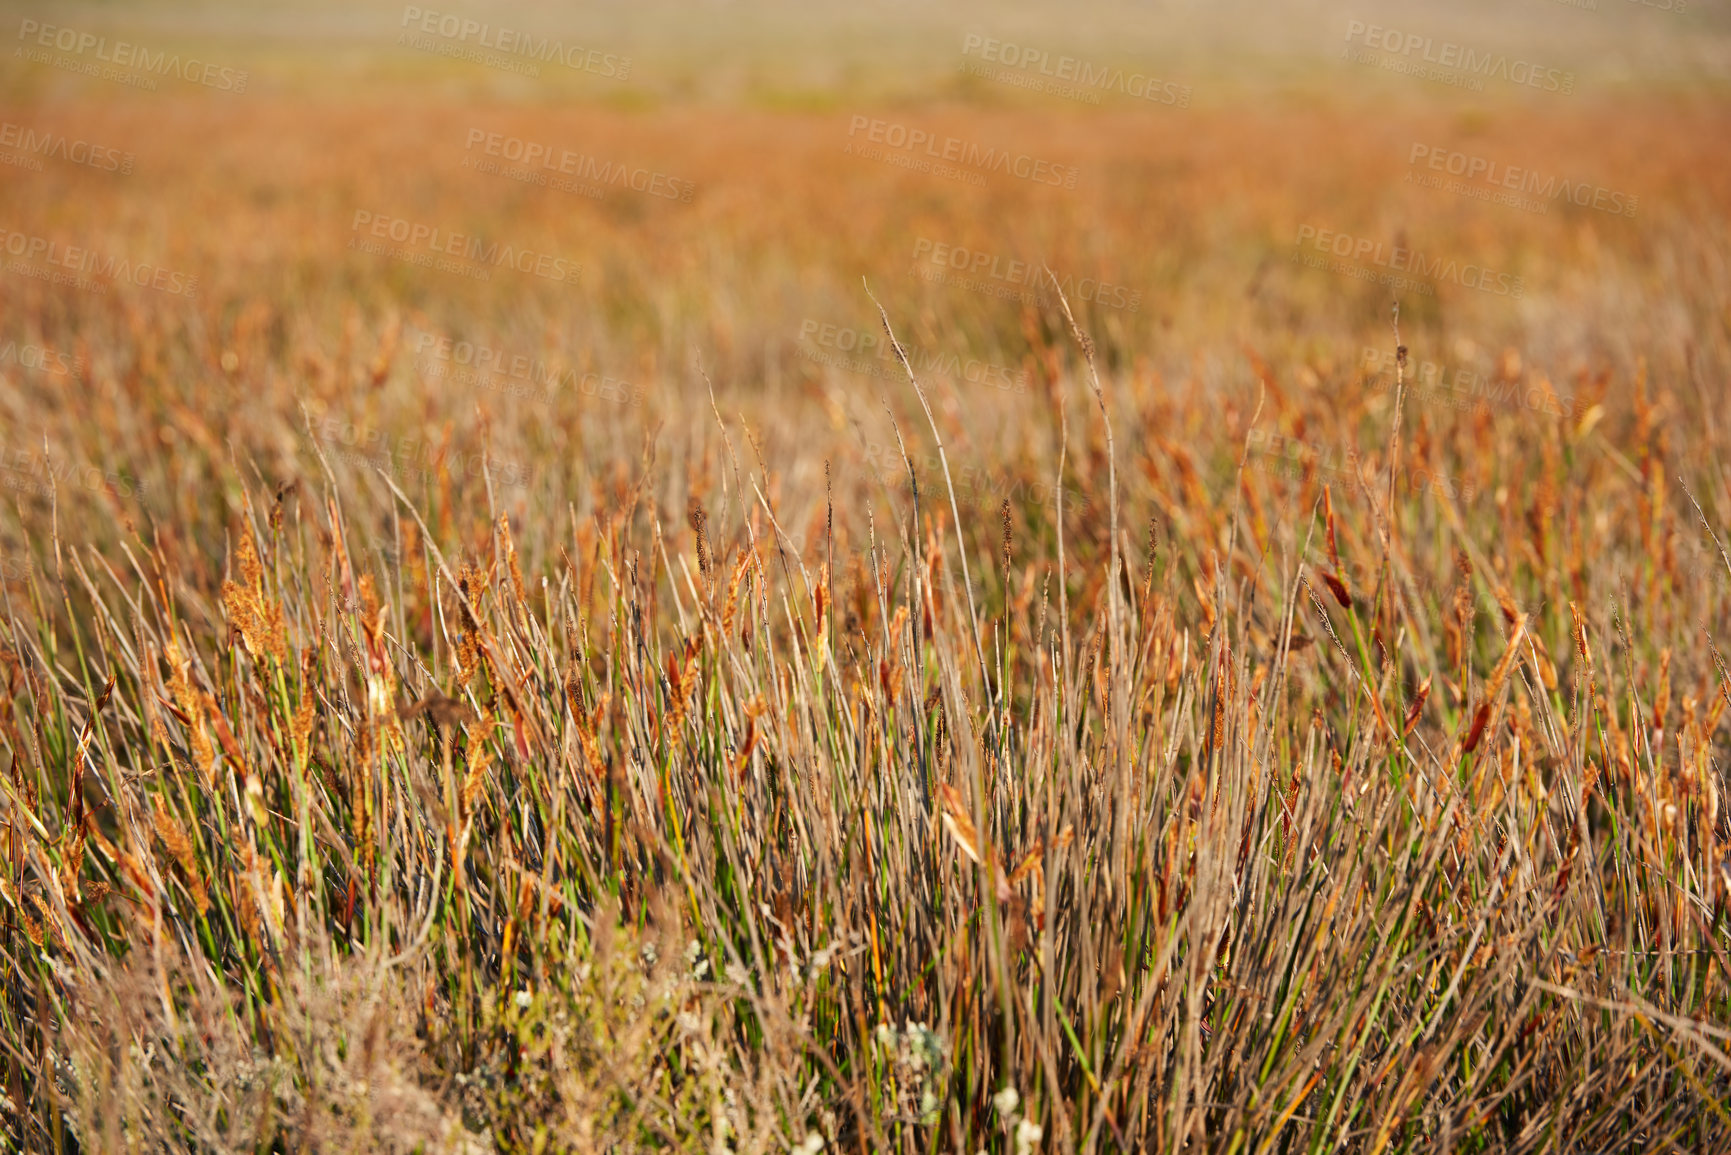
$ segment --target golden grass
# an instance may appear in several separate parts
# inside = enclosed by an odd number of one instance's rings
[[[850,116],[680,107],[635,112],[399,104],[346,109],[260,100],[22,110],[138,153],[132,176],[51,169],[3,187],[9,226],[198,273],[197,299],[121,287],[103,295],[0,275],[6,339],[77,353],[77,373],[0,363],[7,505],[0,652],[5,1109],[17,1149],[808,1150],[1509,1150],[1721,1150],[1730,1131],[1724,787],[1728,510],[1718,393],[1728,374],[1724,116],[1684,102],[1447,117],[1425,109],[1195,110],[1183,119],[934,106],[873,112],[1066,160],[1086,174],[1073,192],[996,179],[983,191],[843,155]],[[1504,399],[1469,411],[1413,391],[1383,290],[1290,261],[1301,224],[1420,246],[1521,274],[1521,302],[1444,285],[1401,306],[1407,361],[1462,367]],[[1639,192],[1638,215],[1519,213],[1401,184],[1413,141],[1447,143]],[[697,187],[690,204],[616,191],[595,201],[463,169],[470,123],[665,171]],[[1015,303],[908,275],[920,238],[1048,262],[1142,292],[1137,310]],[[357,208],[580,259],[572,284],[498,271],[486,282],[347,249]],[[852,373],[814,361],[804,322],[881,332],[863,275],[922,374]],[[550,396],[514,397],[510,369],[465,385],[436,351],[443,336],[548,367]],[[959,380],[921,350],[1018,369],[1026,392]]]

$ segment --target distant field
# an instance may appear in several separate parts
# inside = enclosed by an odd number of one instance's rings
[[[0,95],[0,1101],[10,1150],[1731,1151],[1727,784],[1731,333],[1731,140],[1717,15],[1601,1],[1603,14],[1550,3],[1488,19],[1381,14],[1438,42],[1398,53],[1340,12],[1194,4],[1062,18],[966,9],[519,10],[494,22],[560,45],[544,76],[500,33],[449,36],[396,8],[280,16],[145,7],[118,33],[103,8],[8,16]],[[1485,89],[1411,73],[1446,42],[1509,54]],[[24,20],[107,36],[63,51]]]

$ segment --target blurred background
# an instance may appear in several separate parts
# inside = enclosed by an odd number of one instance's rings
[[[882,335],[875,295],[926,379],[957,456],[977,469],[989,509],[1015,463],[1053,449],[1052,384],[1073,358],[1052,279],[1098,346],[1107,386],[1133,415],[1157,397],[1210,397],[1158,435],[1190,444],[1243,426],[1267,380],[1347,396],[1387,387],[1397,299],[1404,339],[1434,376],[1419,413],[1441,443],[1486,390],[1501,417],[1578,420],[1646,364],[1690,393],[1722,386],[1726,364],[1727,8],[1678,0],[1438,5],[1191,2],[1046,6],[906,3],[358,4],[317,1],[286,8],[241,4],[9,5],[0,68],[0,212],[7,264],[0,280],[0,413],[7,456],[6,550],[41,542],[50,480],[83,479],[63,500],[108,506],[83,532],[145,514],[196,534],[221,525],[199,496],[229,466],[275,487],[329,468],[375,487],[381,467],[410,489],[495,481],[490,500],[510,514],[616,500],[649,451],[670,510],[717,471],[714,411],[746,415],[794,504],[794,532],[820,514],[824,461],[873,501],[892,414],[918,412]],[[1494,493],[1495,461],[1468,470]]]

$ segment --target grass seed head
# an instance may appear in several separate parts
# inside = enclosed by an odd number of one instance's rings
[[[688,521],[695,535],[697,556],[701,575],[706,583],[712,580],[713,560],[708,525],[708,515],[700,499],[694,495],[688,499]]]

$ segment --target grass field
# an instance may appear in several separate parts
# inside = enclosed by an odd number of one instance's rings
[[[596,17],[586,66],[540,77],[438,55],[448,37],[398,44],[406,14],[308,16],[331,50],[199,24],[144,24],[145,58],[47,44],[0,67],[0,1099],[9,1151],[939,1151],[1731,1151],[1731,718],[1731,419],[1731,124],[1718,23],[1660,5],[1603,14],[1641,68],[1587,57],[1586,12],[1554,4],[1556,22],[1468,27],[1459,38],[1579,66],[1567,94],[1495,81],[1482,93],[1335,56],[1298,65],[1200,47],[1158,58],[1159,98],[1035,91],[1040,69],[1004,66],[927,13],[772,15],[701,54],[733,10],[707,9],[654,35],[627,10]],[[53,21],[107,34],[112,13],[10,16],[6,36],[29,47]],[[1111,16],[1075,30],[1092,63],[1119,66]],[[147,50],[182,46],[219,72],[164,72]],[[1347,13],[1291,18],[1338,54]],[[1687,76],[1649,66],[1660,39],[1696,53]]]

